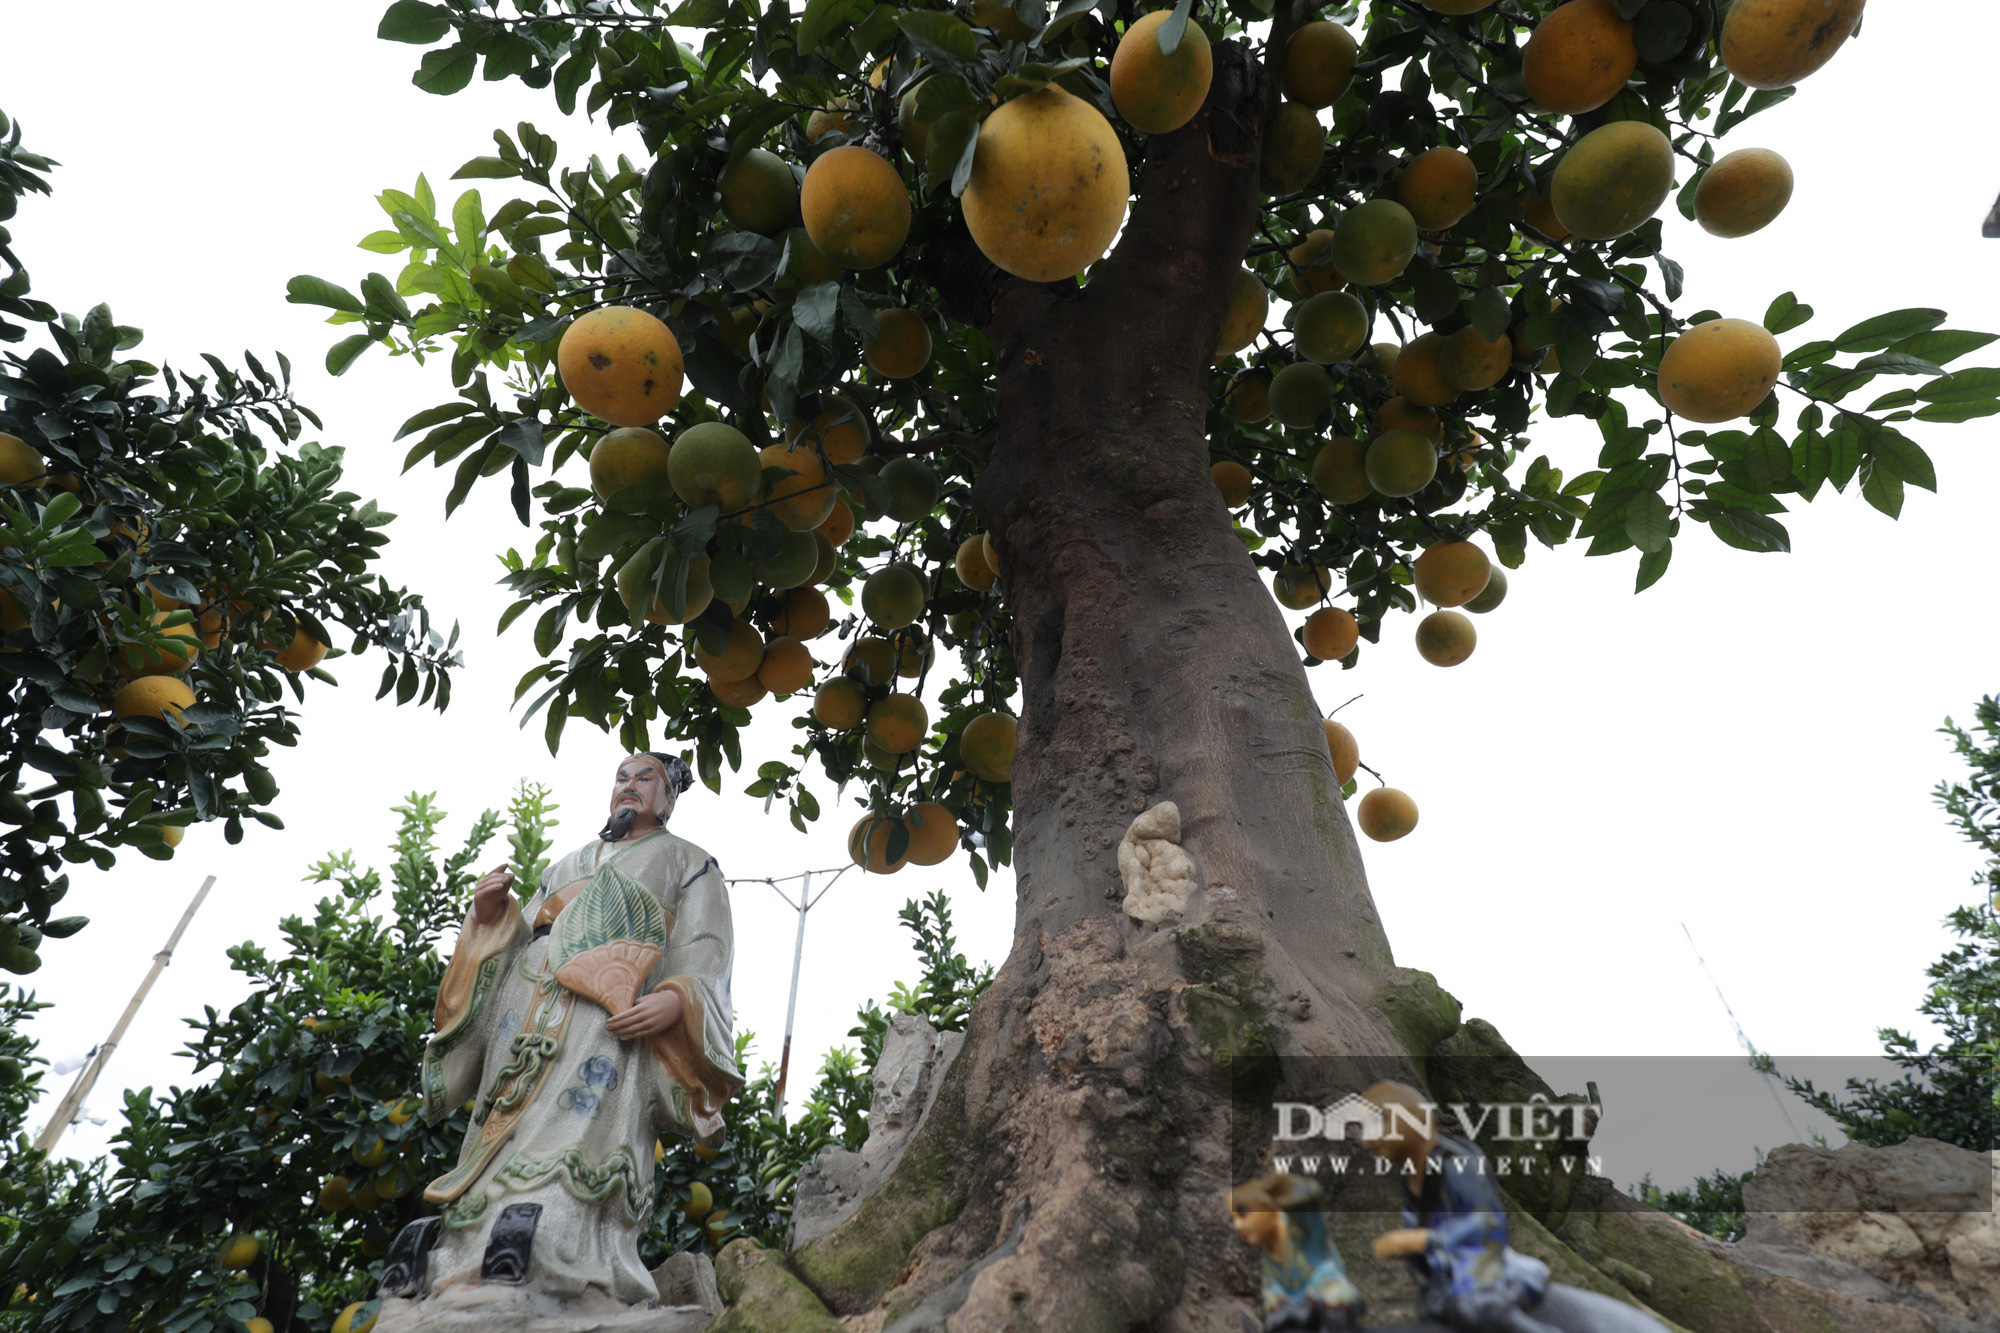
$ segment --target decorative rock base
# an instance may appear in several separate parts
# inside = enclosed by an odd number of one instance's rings
[[[453,1287],[420,1301],[392,1297],[383,1301],[375,1333],[702,1333],[722,1308],[710,1257],[685,1253],[674,1256],[653,1272],[663,1303],[650,1308],[629,1306],[606,1297],[564,1300],[519,1287],[490,1283]]]

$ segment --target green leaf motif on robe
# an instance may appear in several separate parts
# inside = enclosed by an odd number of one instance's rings
[[[611,865],[601,867],[581,894],[556,919],[552,929],[548,963],[557,972],[574,957],[602,945],[626,939],[665,950],[667,935],[664,913],[656,898],[633,878]]]

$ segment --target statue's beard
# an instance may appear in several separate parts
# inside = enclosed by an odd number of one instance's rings
[[[600,834],[602,840],[608,842],[620,841],[628,835],[641,812],[635,807],[628,806],[620,809],[610,817]]]

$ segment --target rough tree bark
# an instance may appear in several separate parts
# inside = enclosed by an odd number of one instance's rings
[[[1382,1074],[1409,1069],[1376,997],[1394,971],[1297,648],[1238,538],[1208,471],[1205,380],[1230,292],[1257,220],[1256,148],[1268,86],[1239,45],[1218,43],[1210,104],[1185,130],[1151,139],[1125,235],[1084,288],[1013,281],[949,255],[961,314],[987,326],[998,359],[1000,433],[973,499],[999,551],[1024,695],[1014,782],[1018,924],[1011,951],[979,1008],[930,1118],[894,1175],[844,1226],[795,1255],[794,1267],[833,1312],[890,1323],[921,1305],[957,1330],[1238,1330],[1256,1281],[1250,1254],[1229,1229],[1225,1192],[1253,1166],[1230,1160],[1231,1062],[1262,1053],[1378,1056]],[[1133,817],[1159,799],[1177,802],[1200,886],[1181,924],[1149,926],[1125,917],[1115,848]]]

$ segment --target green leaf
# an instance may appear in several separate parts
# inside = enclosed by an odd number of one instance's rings
[[[1916,419],[1928,422],[1953,423],[1993,415],[2000,412],[2000,401],[1987,400],[1944,404],[1932,404],[1919,409],[1915,414]]]
[[[979,122],[970,122],[970,132],[950,176],[950,192],[954,198],[960,197],[969,184],[980,128]]]
[[[1716,521],[1716,526],[1727,526],[1751,545],[1748,549],[1790,552],[1789,532],[1777,520],[1744,507],[1731,505],[1724,508]]]
[[[797,29],[796,48],[801,57],[817,50],[828,34],[839,24],[852,21],[866,12],[866,7],[853,0],[809,0]]]
[[[363,281],[362,290],[366,303],[366,313],[373,318],[407,322],[411,317],[411,311],[388,278],[380,273],[370,273]]]
[[[1917,389],[1919,398],[1936,403],[1952,403],[1990,400],[2000,396],[2000,368],[1969,368],[1948,374]]]
[[[1886,349],[1893,344],[1933,329],[1947,317],[1945,311],[1923,308],[1911,308],[1882,315],[1864,321],[1850,328],[1833,340],[1840,351],[1866,352]]]
[[[1876,424],[1870,442],[1872,459],[1876,464],[1904,482],[1935,493],[1938,486],[1933,463],[1921,447],[1892,427]]]
[[[1656,492],[1647,491],[1636,495],[1625,505],[1624,528],[1633,545],[1643,552],[1650,553],[1666,548],[1671,538],[1671,513],[1664,499]]]
[[[827,343],[836,331],[841,288],[837,281],[826,281],[800,291],[794,301],[792,312],[795,323],[818,342]]]
[[[959,64],[971,64],[979,58],[979,38],[969,26],[950,13],[930,10],[902,12],[895,17],[897,25],[923,53]]]
[[[412,77],[412,82],[423,91],[437,95],[450,95],[462,90],[469,84],[477,68],[477,52],[473,46],[462,40],[450,47],[425,53],[418,70]]]
[[[1184,37],[1192,9],[1192,0],[1177,0],[1169,18],[1155,31],[1160,53],[1168,58],[1174,55]]]
[[[500,179],[518,177],[521,173],[519,166],[493,156],[479,156],[471,159],[453,173],[451,179]]]
[[[1800,303],[1792,292],[1786,292],[1774,300],[1768,308],[1763,321],[1765,329],[1774,335],[1781,334],[1806,323],[1813,317],[1814,311],[1811,306]]]
[[[362,300],[346,289],[323,279],[307,275],[298,275],[287,283],[287,302],[297,304],[316,304],[355,314],[365,314],[366,307]]]
[[[1888,350],[1942,365],[1986,346],[2000,339],[2000,335],[1965,331],[1938,329],[1904,339],[1892,345]]]
[[[1510,323],[1509,300],[1497,285],[1482,288],[1471,304],[1470,317],[1473,326],[1487,342],[1494,342],[1506,336]]]
[[[326,354],[325,367],[330,375],[340,376],[364,350],[375,341],[372,335],[363,333],[350,336],[334,345]]]
[[[1639,563],[1634,593],[1643,591],[1658,581],[1666,571],[1671,561],[1672,551],[1671,542],[1656,550],[1643,553]]]
[[[1774,431],[1764,427],[1753,434],[1745,446],[1742,462],[1752,480],[1761,488],[1768,489],[1790,481],[1793,477],[1791,452],[1782,438]]]
[[[1904,482],[1874,458],[1864,459],[1860,469],[1862,495],[1874,507],[1893,519],[1898,518],[1904,501]]]
[[[396,0],[385,13],[378,26],[377,38],[384,40],[423,45],[438,41],[450,30],[449,11],[442,6],[418,0]]]
[[[410,249],[410,242],[399,233],[392,230],[384,230],[371,233],[359,243],[359,248],[375,253],[390,254],[398,253]]]

